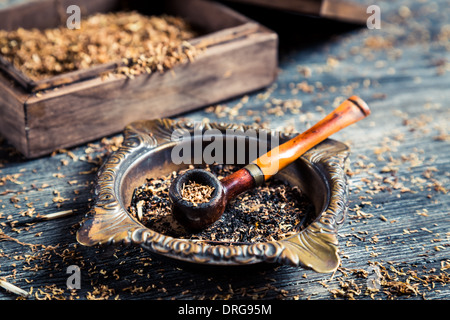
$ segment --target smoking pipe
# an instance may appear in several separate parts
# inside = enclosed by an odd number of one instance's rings
[[[360,97],[352,96],[341,104],[328,115],[309,129],[286,142],[276,147],[244,167],[220,180],[213,173],[200,169],[192,169],[179,176],[174,180],[169,189],[169,195],[172,206],[172,213],[175,219],[188,230],[198,231],[212,224],[220,218],[229,202],[238,195],[259,185],[293,162],[310,149],[338,131],[366,117],[371,113],[367,104]],[[183,185],[188,183],[192,181],[215,188],[209,201],[204,203],[193,203],[183,199],[182,194]]]

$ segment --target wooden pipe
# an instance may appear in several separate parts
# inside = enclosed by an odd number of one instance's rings
[[[172,203],[172,213],[178,222],[188,229],[195,231],[200,230],[215,222],[223,213],[228,202],[238,195],[259,185],[293,162],[310,149],[331,135],[344,128],[370,115],[370,109],[362,99],[355,95],[346,100],[328,115],[312,127],[288,141],[274,148],[248,165],[219,181],[214,175],[204,170],[198,169],[191,170],[176,178],[169,189],[169,196]],[[211,186],[215,188],[209,202],[196,204],[182,199],[181,192],[183,184],[192,181]]]

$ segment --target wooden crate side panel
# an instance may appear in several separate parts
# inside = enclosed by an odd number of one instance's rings
[[[25,125],[24,102],[26,98],[24,95],[19,95],[15,93],[10,82],[0,75],[0,134],[7,139],[9,143],[13,145],[23,154],[27,155],[28,151],[28,148],[26,136]]]
[[[276,79],[277,65],[277,35],[263,32],[209,49],[194,62],[179,66],[162,74],[142,75],[132,79],[96,80],[79,84],[82,88],[72,85],[39,98],[30,99],[27,104],[28,136],[31,147],[30,156],[38,156],[51,152],[56,148],[72,146],[120,131],[130,122],[138,120],[172,116],[205,106],[267,86]]]

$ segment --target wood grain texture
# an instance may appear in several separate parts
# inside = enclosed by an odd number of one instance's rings
[[[67,289],[67,266],[75,264],[81,267],[81,289],[74,291],[74,298],[84,299],[93,298],[142,300],[157,299],[231,299],[235,302],[245,299],[272,300],[307,300],[349,299],[446,300],[450,298],[450,288],[448,282],[449,251],[450,201],[448,190],[450,184],[449,101],[448,43],[444,29],[450,15],[448,1],[441,0],[430,2],[405,0],[399,2],[383,1],[377,2],[382,8],[382,30],[361,29],[339,34],[329,30],[327,36],[307,45],[303,41],[283,43],[285,50],[280,53],[280,74],[275,84],[267,89],[222,103],[212,108],[188,113],[176,117],[199,121],[206,117],[212,121],[253,123],[257,121],[272,129],[302,132],[352,94],[358,94],[370,105],[372,112],[367,124],[357,124],[331,137],[349,144],[351,148],[349,178],[350,189],[348,217],[339,232],[341,267],[334,275],[316,273],[310,270],[285,266],[264,265],[237,269],[219,269],[177,264],[154,256],[135,248],[85,248],[75,242],[75,231],[91,203],[95,171],[108,153],[104,142],[99,141],[70,149],[71,154],[61,153],[32,160],[22,159],[14,148],[4,142],[0,150],[0,228],[3,233],[21,242],[10,240],[0,241],[0,276],[27,291],[33,290],[33,298],[71,298],[71,291]],[[389,275],[392,281],[408,282],[418,291],[401,294],[385,282],[373,296],[367,295],[369,272],[377,265],[384,276]],[[75,216],[20,227],[12,221],[28,221],[28,204],[41,214],[71,209],[76,211]],[[0,288],[0,300],[10,300],[18,298]],[[55,191],[65,200],[54,203]],[[167,307],[167,315],[175,311]],[[38,245],[34,249],[25,243]],[[374,3],[359,1],[367,5]]]
[[[62,147],[71,146],[120,131],[129,123],[140,119],[172,116],[208,105],[225,99],[270,85],[275,78],[276,56],[276,38],[272,34],[262,33],[258,35],[210,48],[192,63],[175,67],[172,71],[163,74],[141,75],[132,80],[128,79],[95,79],[37,98],[31,98],[27,101],[26,110],[28,117],[28,139],[32,147],[29,156],[39,156],[53,151],[57,146]]]

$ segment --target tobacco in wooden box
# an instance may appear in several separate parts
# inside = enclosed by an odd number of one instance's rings
[[[146,60],[108,62],[36,80],[31,79],[4,58],[0,62],[0,133],[25,156],[31,158],[49,154],[57,149],[71,147],[122,131],[125,126],[137,120],[168,117],[206,106],[268,86],[275,80],[277,72],[277,35],[259,24],[218,3],[202,0],[169,0],[162,2],[145,4],[128,3],[128,9],[147,15],[153,15],[154,6],[159,6],[158,13],[181,17],[203,33],[183,44],[189,63],[179,62],[168,72],[139,73],[129,63],[136,65],[147,64]],[[61,25],[61,13],[66,11],[66,3],[43,0],[0,10],[0,29],[11,31],[19,28],[43,30]],[[81,0],[77,2],[82,11],[82,18],[98,13],[117,12],[124,6],[121,0],[101,0],[95,1]],[[118,77],[104,76],[118,68],[129,76]],[[193,62],[190,56],[191,46],[202,49]],[[46,12],[45,20],[34,12]]]

